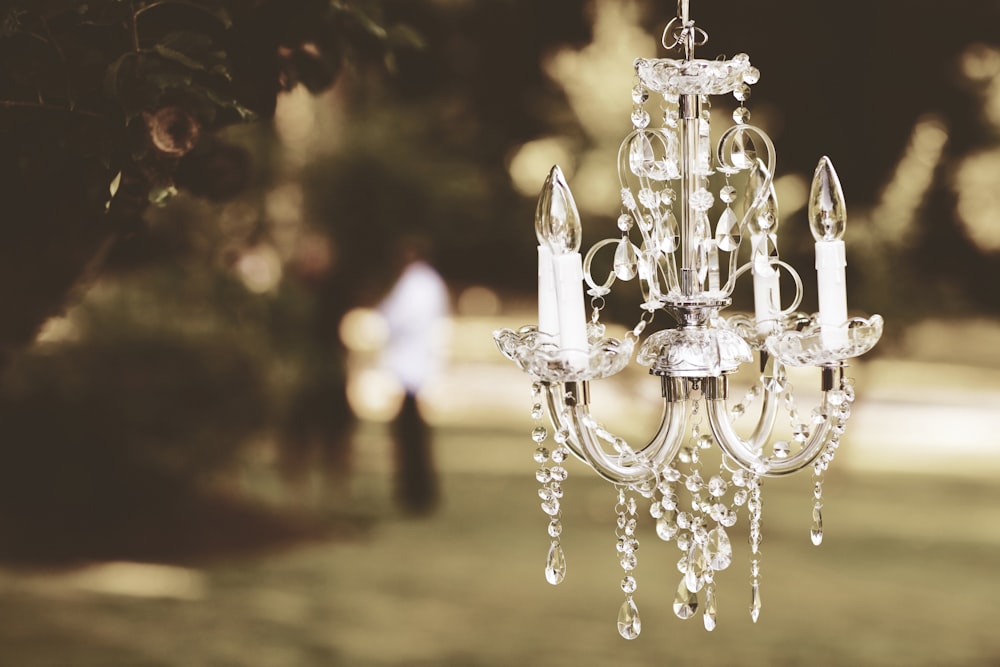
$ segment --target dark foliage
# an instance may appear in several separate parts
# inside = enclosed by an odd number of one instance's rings
[[[214,132],[230,124],[272,115],[277,93],[301,82],[314,91],[329,86],[346,67],[367,63],[391,62],[393,48],[415,38],[403,28],[385,30],[377,21],[375,3],[332,0],[260,0],[252,3],[221,0],[97,0],[90,2],[8,0],[0,4],[0,166],[0,196],[6,240],[0,251],[0,300],[7,314],[0,326],[0,349],[8,352],[29,341],[41,322],[61,308],[69,291],[91,266],[97,266],[117,234],[136,229],[148,203],[165,203],[181,185],[214,199],[229,197],[243,187],[248,173],[246,153],[215,140]]]

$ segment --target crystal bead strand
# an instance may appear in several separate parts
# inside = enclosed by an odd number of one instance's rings
[[[645,109],[645,104],[649,97],[647,89],[641,83],[636,83],[632,90],[632,98],[634,106],[631,118],[633,126],[637,129],[644,129],[650,124],[650,118],[649,114]]]
[[[722,501],[729,489],[729,484],[721,477],[723,471],[720,467],[720,474],[712,477],[707,486],[709,493],[714,501],[711,505],[709,515],[716,524],[714,528],[708,532],[704,550],[708,566],[705,577],[706,584],[705,610],[703,618],[705,629],[710,632],[715,629],[717,622],[717,607],[714,574],[729,567],[732,560],[732,547],[726,528],[734,526],[737,519],[737,513]]]
[[[833,432],[823,452],[813,466],[813,477],[814,483],[813,494],[814,500],[812,512],[812,520],[810,528],[810,537],[813,544],[819,546],[823,539],[823,484],[825,472],[832,461],[839,446],[841,437],[846,429],[846,425],[851,413],[851,405],[854,400],[853,381],[849,378],[844,378],[839,389],[827,392],[826,405],[831,417],[834,421]]]
[[[650,509],[651,516],[656,519],[656,534],[662,541],[670,541],[678,534],[679,528],[677,524],[677,510],[679,502],[674,483],[680,480],[682,476],[679,470],[671,466],[667,466],[662,472],[656,489],[660,497],[654,496]]]
[[[708,566],[704,548],[708,534],[704,517],[702,513],[704,482],[700,473],[700,451],[706,444],[711,445],[711,437],[700,435],[700,395],[694,395],[692,400],[689,422],[691,426],[691,442],[679,451],[679,461],[688,465],[688,475],[681,475],[691,498],[690,506],[691,512],[682,511],[677,513],[676,524],[679,530],[676,537],[676,545],[684,554],[678,562],[678,569],[683,575],[677,589],[673,606],[674,614],[683,620],[693,617],[699,606],[697,594],[705,585]]]
[[[811,430],[809,424],[802,420],[798,411],[794,394],[794,387],[790,382],[786,382],[783,391],[783,401],[784,407],[787,413],[793,440],[800,446],[805,444],[808,440],[811,434]]]
[[[561,464],[565,459],[564,437],[552,453],[543,444],[548,436],[548,429],[539,423],[532,430],[532,439],[537,445],[533,458],[540,466],[536,472],[536,480],[542,485],[538,492],[541,501],[541,508],[550,519],[547,532],[551,538],[544,571],[546,582],[556,586],[564,580],[566,571],[565,555],[561,546],[560,537],[562,530],[560,500],[563,494],[561,484],[567,477],[566,469]],[[541,384],[536,382],[532,386],[533,403],[531,415],[538,423],[543,419],[545,412],[541,399],[542,389]],[[545,465],[551,461],[554,465],[550,467]]]
[[[759,587],[760,566],[761,522],[761,513],[762,509],[760,479],[758,475],[749,475],[746,483],[749,490],[747,503],[750,514],[750,520],[749,539],[751,551],[751,596],[750,613],[752,621],[756,623],[759,617],[761,606],[761,599]]]
[[[636,552],[640,546],[635,534],[637,524],[636,513],[637,505],[634,497],[627,497],[623,487],[619,487],[615,510],[617,515],[616,546],[621,566],[625,573],[621,583],[621,588],[625,594],[625,599],[620,608],[617,621],[618,632],[624,639],[631,640],[637,638],[641,630],[640,618],[633,597],[637,584],[632,573],[637,565]]]
[[[748,388],[740,402],[736,403],[729,409],[730,415],[734,420],[742,417],[760,394],[760,387],[757,383]]]
[[[733,112],[732,117],[737,124],[745,124],[749,122],[751,115],[744,102],[750,98],[750,86],[756,83],[759,79],[760,73],[757,68],[751,66],[744,78],[744,83],[738,87],[733,91],[733,95],[740,104]]]

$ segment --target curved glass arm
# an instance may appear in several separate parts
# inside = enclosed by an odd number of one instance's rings
[[[562,415],[566,409],[564,385],[560,383],[543,383],[551,423],[556,430],[568,429],[569,436],[564,444],[576,458],[589,465],[587,458],[583,452],[579,439],[574,433],[569,424],[565,424]]]
[[[569,435],[566,444],[572,454],[592,468],[603,478],[615,484],[632,484],[653,479],[659,469],[676,455],[682,442],[686,417],[686,402],[682,399],[665,399],[657,431],[646,445],[636,452],[634,464],[621,463],[618,455],[613,455],[604,450],[594,427],[595,423],[585,399],[567,405],[567,392],[561,384],[546,384],[545,388],[550,416],[555,429],[565,429]]]
[[[754,452],[759,452],[770,438],[777,418],[779,401],[777,392],[766,388],[768,378],[764,377],[765,388],[762,403],[761,415],[753,432],[747,442],[747,446]],[[728,414],[725,410],[725,402],[723,399],[723,415]]]
[[[736,432],[728,416],[725,399],[718,398],[705,401],[710,425],[714,435],[725,454],[743,468],[755,474],[767,476],[781,476],[793,473],[809,465],[818,457],[829,437],[833,419],[829,416],[816,428],[807,442],[796,454],[784,459],[769,457],[763,457],[761,453],[763,442],[756,442],[757,433],[752,437],[753,442],[743,441]],[[825,391],[822,403],[826,403]]]
[[[664,400],[664,406],[658,430],[646,445],[636,453],[634,462],[630,464],[622,463],[617,455],[612,455],[605,451],[591,426],[593,420],[586,405],[579,405],[568,410],[571,437],[578,437],[585,456],[585,461],[598,475],[615,484],[633,484],[645,481],[653,481],[658,471],[677,454],[683,439],[686,416],[684,402]]]

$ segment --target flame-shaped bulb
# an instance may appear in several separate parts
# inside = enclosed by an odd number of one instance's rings
[[[544,243],[557,255],[580,251],[582,231],[579,213],[572,194],[559,165],[554,165],[544,183],[537,204],[535,218],[535,228],[539,243]]]
[[[814,174],[811,187],[808,209],[808,216],[812,233],[816,241],[831,241],[843,239],[846,227],[846,204],[841,185],[830,159],[824,155],[820,160]]]

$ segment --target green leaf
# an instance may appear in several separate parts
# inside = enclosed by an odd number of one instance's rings
[[[215,48],[211,36],[188,31],[176,31],[166,35],[153,47],[153,51],[162,57],[192,70],[214,73],[230,79],[226,52],[220,49]]]

